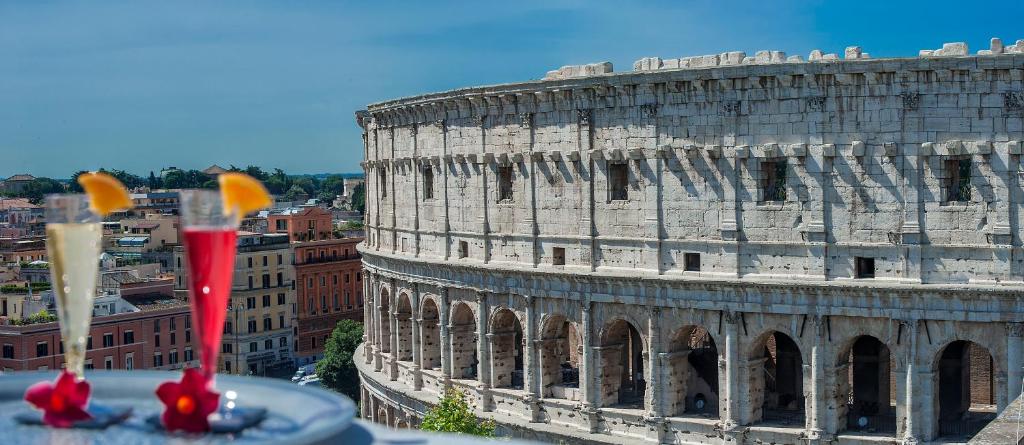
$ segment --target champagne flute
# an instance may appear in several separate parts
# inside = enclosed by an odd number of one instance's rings
[[[46,242],[62,340],[64,347],[65,368],[74,374],[78,380],[83,380],[87,341],[92,320],[93,304],[96,292],[102,232],[100,216],[90,210],[86,196],[81,194],[50,195],[45,199]]]
[[[239,217],[237,212],[225,211],[220,194],[214,191],[198,190],[185,190],[180,193],[180,208],[186,261],[188,268],[188,286],[192,316],[200,343],[200,371],[210,381],[215,375],[223,330],[232,283]]]

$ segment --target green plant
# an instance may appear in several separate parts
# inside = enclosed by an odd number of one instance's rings
[[[338,322],[330,337],[325,345],[324,356],[316,365],[316,373],[325,387],[346,395],[355,400],[359,400],[359,381],[354,359],[355,352],[363,337],[363,327],[361,323],[346,319]]]
[[[491,421],[480,421],[473,413],[466,400],[464,393],[456,389],[448,389],[441,398],[438,405],[429,410],[421,424],[420,429],[424,431],[459,433],[485,437],[495,437],[495,424]]]
[[[29,325],[36,324],[53,322],[57,321],[57,317],[44,310],[40,310],[39,312],[28,317],[22,319],[15,322],[15,324],[20,325]]]

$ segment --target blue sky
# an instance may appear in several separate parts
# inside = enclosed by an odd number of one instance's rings
[[[213,163],[275,167],[298,173],[358,171],[362,144],[352,113],[371,102],[457,87],[535,79],[562,65],[610,60],[618,71],[630,70],[635,59],[652,55],[667,58],[742,50],[774,49],[805,56],[814,48],[841,53],[846,46],[859,45],[875,57],[915,55],[920,48],[939,48],[944,41],[968,41],[972,53],[988,47],[988,39],[996,35],[1009,44],[1024,35],[1016,20],[1024,13],[1024,2],[778,1],[466,1],[353,2],[343,1],[100,1],[0,0],[0,177],[22,172],[64,178],[76,170],[109,167],[145,174],[166,165],[199,169]]]

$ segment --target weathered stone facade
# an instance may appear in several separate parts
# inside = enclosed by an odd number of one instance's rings
[[[364,131],[367,186],[367,239],[360,249],[364,257],[367,336],[360,367],[367,416],[394,419],[398,411],[411,425],[446,386],[466,389],[479,413],[526,437],[621,444],[623,438],[662,443],[928,442],[973,432],[1019,394],[1021,381],[1024,266],[1019,216],[1024,208],[1020,159],[1024,128],[1024,55],[1001,48],[976,57],[935,51],[922,58],[870,59],[856,47],[843,59],[812,54],[812,63],[789,63],[771,51],[761,59],[730,53],[716,62],[639,60],[633,73],[609,73],[604,69],[558,69],[547,80],[458,90],[379,103],[356,115]]]

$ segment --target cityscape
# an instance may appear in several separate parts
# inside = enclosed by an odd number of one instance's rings
[[[349,4],[345,2],[148,5],[105,1],[88,4],[0,3],[0,58],[15,62],[0,74],[0,288],[0,443],[470,444],[475,443],[802,445],[1024,444],[1024,44],[1018,24],[1024,4],[962,5],[903,2],[736,2],[553,2]]]

